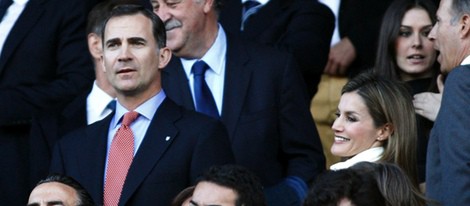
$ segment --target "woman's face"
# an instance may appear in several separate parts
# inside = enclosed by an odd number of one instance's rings
[[[427,36],[433,27],[432,22],[428,14],[424,9],[418,8],[413,8],[405,13],[400,26],[399,35],[396,41],[396,58],[397,64],[400,69],[400,75],[402,80],[406,81],[423,78],[431,77],[433,72],[431,68],[436,59],[436,51],[433,47],[433,42],[428,39]]]
[[[373,147],[380,146],[382,143],[377,139],[382,138],[382,129],[374,127],[374,122],[362,98],[355,91],[353,92],[345,93],[342,95],[338,106],[337,117],[332,126],[335,135],[334,138],[334,142],[331,148],[331,153],[337,156],[344,157],[351,157],[361,152]]]

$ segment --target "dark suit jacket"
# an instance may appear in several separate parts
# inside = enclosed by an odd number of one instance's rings
[[[248,46],[246,42],[237,40],[231,36],[227,36],[228,41],[227,46],[224,93],[221,120],[227,127],[237,163],[247,167],[260,177],[263,185],[269,187],[278,183],[287,176],[298,176],[308,183],[318,174],[324,170],[325,162],[320,141],[314,124],[305,100],[306,94],[301,82],[301,76],[296,68],[292,55],[265,47]],[[183,69],[179,58],[174,57],[162,73],[162,81],[167,95],[177,103],[189,109],[195,109],[188,83],[187,77]]]
[[[470,65],[466,65],[457,67],[450,72],[446,80],[440,109],[430,136],[428,147],[426,173],[426,193],[427,197],[441,202],[443,206],[466,205],[470,204],[470,132],[469,128],[470,110],[470,79],[468,78],[470,74]]]
[[[221,122],[197,113],[186,110],[178,106],[167,97],[157,110],[129,170],[124,186],[119,205],[169,205],[171,200],[183,189],[194,183],[196,178],[205,170],[213,165],[218,165],[235,162],[226,130]],[[54,151],[51,166],[51,172],[57,172],[71,176],[80,182],[90,193],[97,204],[103,204],[103,187],[107,140],[109,125],[113,115],[107,117],[85,128],[76,131],[58,141]]]
[[[85,29],[86,16],[89,6],[88,1],[78,0],[30,0],[25,7],[8,36],[4,45],[0,58],[0,152],[0,192],[0,203],[4,205],[25,205],[30,191],[29,182],[29,130],[33,111],[63,101],[69,101],[91,84],[93,79],[92,63],[87,47]]]
[[[31,147],[30,151],[31,167],[30,169],[31,177],[30,183],[33,185],[47,176],[50,165],[53,147],[58,139],[64,136],[70,132],[79,128],[87,126],[87,112],[86,103],[89,91],[85,91],[71,102],[64,105],[66,106],[57,105],[52,108],[39,112],[33,116],[33,122],[32,120],[30,141]]]
[[[352,77],[365,70],[371,68],[374,64],[376,55],[377,43],[380,31],[380,28],[383,16],[386,10],[393,0],[341,0],[338,23],[340,36],[342,38],[347,37],[350,39],[356,50],[356,58],[347,70],[348,77]]]
[[[271,0],[248,19],[245,25],[244,31],[240,31],[242,10],[242,5],[240,0],[230,0],[225,2],[220,15],[220,21],[226,31],[241,36],[246,39],[288,50],[293,53],[301,71],[306,83],[310,97],[315,94],[322,73],[327,61],[330,47],[330,43],[334,28],[335,23],[333,14],[328,7],[313,0]]]

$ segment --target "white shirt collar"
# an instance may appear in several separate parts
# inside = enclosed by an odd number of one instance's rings
[[[470,64],[470,55],[468,56],[462,61],[460,65],[466,65]]]
[[[264,5],[268,3],[270,1],[268,0],[255,0],[258,2],[262,5]],[[241,0],[242,4],[246,2],[247,1],[249,0]]]
[[[14,0],[12,1],[18,4],[22,5],[26,4],[29,0]]]
[[[371,162],[377,162],[381,158],[384,151],[384,147],[374,147],[359,153],[351,158],[343,162],[341,162],[331,165],[330,168],[332,170],[336,170],[345,169],[350,167],[359,162],[364,162],[362,161]]]
[[[98,87],[95,80],[91,91],[87,97],[87,120],[88,124],[90,124],[96,121],[100,120],[106,116],[113,111],[107,111],[107,106],[110,101],[114,99],[114,98]]]
[[[224,67],[225,61],[225,56],[220,57],[220,54],[226,54],[227,45],[226,44],[226,35],[224,30],[220,24],[218,26],[218,33],[216,39],[213,44],[206,53],[201,59],[207,63],[211,69],[213,71],[218,75],[220,75],[221,71]],[[192,65],[198,60],[196,59],[185,59],[181,58],[181,61],[186,74],[189,78],[191,75],[191,71]]]

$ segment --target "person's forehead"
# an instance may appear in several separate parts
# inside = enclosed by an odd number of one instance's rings
[[[236,192],[233,189],[209,182],[203,182],[198,183],[193,194],[192,200],[198,204],[207,205],[224,205],[222,206],[230,205],[234,205],[236,200],[238,196]]]
[[[32,192],[30,196],[29,203],[35,202],[42,202],[61,201],[65,203],[68,202],[76,202],[78,196],[74,188],[64,184],[56,182],[51,182],[47,183],[44,183],[40,185],[37,186]]]
[[[142,14],[137,14],[135,15],[131,15],[117,16],[110,19],[109,20],[105,28],[105,39],[114,38],[117,36],[123,35],[131,37],[143,37],[147,35],[152,35],[152,24],[151,20]]]

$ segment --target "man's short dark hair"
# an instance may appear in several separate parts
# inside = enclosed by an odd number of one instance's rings
[[[86,30],[87,34],[94,33],[98,35],[100,35],[102,32],[103,25],[109,14],[112,9],[118,5],[124,4],[128,4],[141,5],[141,1],[137,0],[105,0],[95,5],[89,13],[88,13]]]
[[[208,182],[232,189],[237,193],[238,197],[235,203],[236,206],[264,206],[266,205],[263,192],[263,188],[258,177],[254,173],[247,169],[241,166],[237,165],[224,165],[222,166],[214,166],[209,169],[205,174],[198,179],[198,182]]]
[[[104,40],[105,28],[107,23],[111,18],[129,15],[141,14],[145,16],[151,20],[152,24],[152,32],[158,47],[159,48],[166,47],[166,31],[165,26],[161,19],[157,15],[151,11],[140,5],[128,4],[122,4],[124,5],[119,5],[113,8],[105,21],[102,25],[101,33],[101,37],[103,40],[103,46],[105,42]]]
[[[58,174],[53,174],[38,182],[39,183],[35,186],[38,186],[45,183],[50,183],[55,182],[64,184],[71,187],[76,191],[78,199],[77,206],[93,206],[95,205],[93,200],[90,194],[82,187],[80,183],[79,183],[71,177]]]

